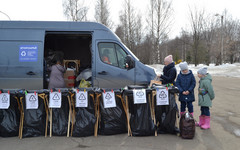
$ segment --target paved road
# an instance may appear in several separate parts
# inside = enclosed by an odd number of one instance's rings
[[[20,140],[16,137],[10,138],[0,138],[0,150],[44,150],[77,150],[84,149],[89,150],[93,149],[102,150],[135,150],[157,149],[166,150],[235,150],[239,149],[240,145],[240,83],[240,78],[217,77],[213,77],[213,83],[216,96],[213,102],[213,107],[211,110],[211,114],[212,118],[211,123],[211,129],[207,130],[196,129],[196,134],[194,140],[184,140],[179,137],[175,135],[161,134],[156,137],[152,136],[148,137],[129,137],[125,134],[110,136],[104,136],[80,138],[53,137],[51,138],[38,137],[32,138],[27,138]],[[200,111],[196,101],[194,104],[195,113],[195,117],[199,115]]]

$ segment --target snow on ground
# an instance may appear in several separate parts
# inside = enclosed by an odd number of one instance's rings
[[[213,76],[217,76],[232,77],[239,77],[240,79],[240,63],[228,64],[229,63],[217,66],[215,64],[211,64],[208,66],[203,64],[199,64],[196,68],[194,64],[190,64],[189,67],[190,70],[192,70],[194,75],[197,75],[197,71],[202,67],[206,66],[208,68],[208,72]],[[162,72],[164,65],[160,64],[149,65],[156,69],[157,74],[162,74]],[[177,72],[179,73],[180,71],[180,69],[179,65],[176,65]]]

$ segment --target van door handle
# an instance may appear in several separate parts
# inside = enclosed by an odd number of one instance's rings
[[[105,71],[101,71],[103,72],[98,72],[98,74],[103,75],[107,75],[107,72]]]
[[[29,75],[36,75],[34,72],[30,71],[25,74]]]

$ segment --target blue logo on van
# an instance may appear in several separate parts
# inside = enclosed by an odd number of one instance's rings
[[[22,62],[36,62],[38,59],[38,46],[36,45],[21,45],[19,48],[19,61]]]

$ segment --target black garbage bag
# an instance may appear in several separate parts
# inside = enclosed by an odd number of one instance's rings
[[[126,113],[125,113],[123,104],[121,100],[117,95],[121,96],[121,92],[118,90],[111,91],[115,93],[116,107],[112,108],[104,108],[103,99],[103,93],[102,95],[103,90],[102,89],[99,93],[101,94],[100,101],[100,119],[101,117],[100,121],[99,130],[98,130],[100,135],[113,135],[117,134],[126,133],[127,131],[127,124]],[[106,92],[112,90],[104,89]]]
[[[22,97],[21,102],[23,110],[23,120],[22,135],[23,139],[25,137],[32,137],[43,136],[45,135],[47,114],[48,108],[47,103],[45,97],[45,93],[47,93],[47,91],[45,90],[34,91],[28,90],[30,91],[25,91],[25,93],[19,93],[19,97]],[[27,97],[26,93],[27,94],[31,94],[29,93],[34,93],[38,94],[38,104],[38,108],[34,109],[28,109],[26,105],[26,97],[33,101],[37,100],[34,96],[30,95],[32,96]]]
[[[175,134],[179,132],[179,129],[175,126],[176,120],[176,115],[178,110],[177,105],[175,99],[175,94],[178,93],[178,89],[173,86],[168,88],[169,92],[169,105],[163,105],[159,106],[155,105],[155,113],[157,128],[158,133],[162,134],[164,133],[168,133]],[[156,101],[156,95],[155,97],[155,103]],[[157,88],[156,86],[155,88]]]
[[[88,106],[86,107],[76,107],[76,93],[75,91],[72,97],[73,103],[73,112],[75,117],[75,121],[72,127],[72,136],[77,137],[84,137],[94,135],[94,129],[96,121],[95,110],[95,102],[94,97],[91,97],[95,94],[92,88],[82,89],[80,87],[79,91],[84,91],[85,89],[88,93]],[[80,95],[80,98],[85,99],[85,97]]]
[[[151,89],[147,89],[146,88],[145,86],[128,86],[128,90],[124,90],[124,95],[127,95],[128,99],[129,110],[130,116],[130,124],[133,137],[134,136],[149,136],[154,135],[155,131],[155,126],[151,116],[151,112],[149,100],[149,95],[151,95]],[[146,104],[134,104],[133,93],[133,89],[142,89],[146,89]]]
[[[0,136],[3,137],[10,137],[17,136],[19,135],[19,131],[20,113],[20,107],[18,99],[16,98],[17,94],[16,95],[17,91],[11,90],[0,90],[2,94],[3,93],[8,93],[9,91],[10,97],[10,105],[8,109],[0,109]]]
[[[50,110],[52,109],[52,135],[55,136],[67,136],[68,129],[69,113],[70,107],[69,102],[71,103],[70,99],[68,99],[68,97],[70,98],[70,95],[68,89],[54,89],[53,92],[59,92],[59,90],[60,90],[62,98],[61,104],[61,108],[52,108]],[[51,125],[51,121],[50,124],[48,125]]]

